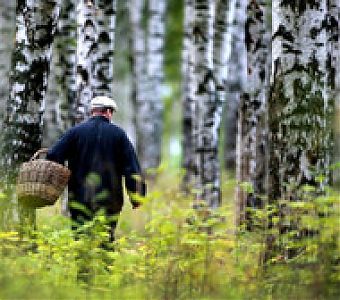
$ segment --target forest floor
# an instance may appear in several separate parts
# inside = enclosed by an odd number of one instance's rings
[[[155,181],[149,183],[149,194],[142,208],[133,211],[127,200],[120,217],[116,240],[111,250],[103,249],[101,245],[106,236],[103,230],[105,219],[100,215],[88,225],[79,239],[75,239],[68,218],[61,216],[59,202],[54,206],[38,210],[37,230],[21,239],[16,231],[0,232],[0,299],[174,299],[340,299],[340,232],[339,193],[330,191],[327,196],[310,200],[306,206],[296,203],[291,207],[293,215],[301,220],[302,228],[306,225],[316,233],[306,238],[299,238],[297,229],[280,235],[275,226],[270,230],[256,229],[248,231],[241,228],[236,231],[234,224],[235,210],[235,181],[230,174],[223,174],[223,198],[222,207],[207,216],[204,211],[198,212],[192,209],[192,200],[180,191],[180,174],[165,169],[160,171]],[[268,237],[274,238],[274,254],[264,263],[263,258],[268,248]],[[256,217],[259,221],[267,216],[269,210],[258,211]],[[321,209],[324,213],[322,219],[314,213]],[[290,257],[286,255],[292,249],[296,255]]]

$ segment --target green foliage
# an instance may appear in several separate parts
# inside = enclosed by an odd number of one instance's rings
[[[336,299],[339,295],[340,274],[339,270],[340,254],[339,194],[331,191],[326,195],[314,197],[312,188],[303,188],[304,202],[289,202],[282,200],[278,205],[288,207],[290,214],[284,221],[294,225],[289,231],[281,232],[283,221],[276,204],[254,212],[255,221],[264,224],[271,215],[272,226],[259,226],[251,232],[240,229],[237,234],[233,224],[233,198],[234,182],[224,184],[224,206],[212,212],[201,204],[199,211],[191,208],[192,199],[173,187],[179,183],[180,176],[173,175],[169,170],[163,170],[161,179],[154,182],[155,189],[151,191],[140,209],[134,211],[126,204],[120,218],[116,242],[107,245],[108,234],[106,228],[107,221],[104,215],[98,214],[93,220],[77,230],[71,231],[70,219],[46,212],[40,213],[37,231],[23,237],[15,230],[0,231],[0,299],[210,299]],[[2,192],[1,199],[6,197]],[[293,251],[295,255],[287,255]]]

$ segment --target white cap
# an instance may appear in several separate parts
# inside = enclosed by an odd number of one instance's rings
[[[93,98],[90,103],[90,108],[91,110],[97,108],[110,108],[114,110],[112,111],[117,111],[117,106],[115,101],[111,98],[104,96],[97,96]]]

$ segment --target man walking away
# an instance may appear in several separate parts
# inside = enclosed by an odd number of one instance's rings
[[[146,185],[142,177],[140,166],[135,151],[124,130],[110,122],[113,114],[118,109],[114,99],[102,96],[97,96],[90,101],[91,118],[68,130],[54,146],[48,151],[47,159],[63,164],[67,160],[71,175],[68,186],[69,190],[69,207],[72,220],[81,225],[86,221],[91,219],[99,210],[103,210],[110,221],[110,240],[114,241],[114,231],[118,220],[111,217],[119,214],[123,205],[123,193],[122,178],[125,177],[125,185],[130,197],[133,208],[139,207],[139,203],[133,199],[133,194],[138,193],[141,197],[146,195]],[[85,210],[80,210],[75,206],[83,206]],[[72,202],[77,204],[72,208]],[[89,216],[85,211],[91,212]]]

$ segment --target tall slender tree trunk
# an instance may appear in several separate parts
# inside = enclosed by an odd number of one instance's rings
[[[267,191],[267,159],[268,155],[267,130],[267,105],[269,70],[267,60],[269,52],[269,35],[268,24],[266,24],[267,12],[267,1],[256,1],[249,0],[247,7],[247,13],[245,42],[247,47],[247,68],[248,72],[246,88],[241,97],[239,112],[237,148],[238,148],[237,167],[237,179],[239,183],[237,197],[237,206],[238,210],[236,214],[239,224],[244,222],[246,218],[246,207],[260,208],[264,206],[263,199]],[[243,183],[248,183],[251,187],[251,191],[244,189]]]
[[[114,53],[116,17],[116,0],[97,0],[98,2],[97,16],[96,16],[98,27],[98,49],[94,66],[94,85],[93,87],[95,96],[100,95],[104,95],[109,97],[113,97],[113,75]]]
[[[99,95],[104,95],[112,97],[113,91],[113,69],[114,47],[116,8],[116,1],[100,0],[82,0],[78,3],[77,12],[78,33],[77,36],[77,92],[76,115],[76,122],[84,120],[89,114],[89,104],[92,98]]]
[[[220,126],[222,118],[224,104],[226,103],[227,85],[228,65],[231,49],[230,20],[231,16],[230,7],[230,0],[220,0],[215,3],[214,37],[213,46],[213,60],[216,95],[215,103],[211,104],[209,108],[207,108],[213,112],[212,122],[213,121],[211,133],[214,140],[212,146],[217,148],[217,150],[214,154],[215,157],[211,157],[211,163],[213,163],[215,169],[213,174],[216,188],[218,188],[218,184],[220,184],[221,178],[220,169],[221,169],[218,152]],[[219,205],[220,200],[218,194],[215,197],[213,206]]]
[[[44,108],[44,100],[47,88],[48,76],[51,57],[51,48],[56,30],[59,13],[59,1],[48,1],[38,0],[36,1],[18,1],[16,9],[16,33],[15,46],[12,55],[12,63],[10,77],[10,91],[7,103],[7,108],[1,140],[1,171],[4,175],[4,179],[7,187],[12,196],[11,185],[7,184],[12,182],[16,174],[17,169],[20,163],[28,160],[41,145],[42,139],[43,118]],[[11,209],[16,205],[14,197],[11,202],[6,203],[8,207],[4,210],[2,219],[8,222],[11,216],[20,216],[21,225],[33,225],[35,217],[35,211],[31,209],[25,209],[19,205],[19,209]]]
[[[76,8],[77,0],[63,0],[60,20],[59,25],[59,42],[57,45],[59,61],[59,66],[61,70],[61,75],[59,79],[62,92],[62,99],[65,101],[60,104],[61,111],[60,116],[62,124],[61,128],[64,132],[69,127],[75,123],[75,111],[77,91],[76,72],[76,63],[77,41],[77,21]]]
[[[49,147],[63,133],[74,123],[74,109],[76,94],[76,21],[75,0],[66,0],[61,3],[61,9],[57,32],[53,47],[53,55],[51,65],[51,70],[49,78],[48,89],[46,97],[46,105],[43,142],[44,146]]]
[[[10,79],[10,93],[8,101],[2,143],[2,158],[1,160],[3,168],[6,172],[14,171],[20,163],[29,159],[36,150],[40,147],[42,139],[42,128],[44,108],[44,99],[47,87],[49,69],[51,57],[51,49],[58,19],[59,13],[59,6],[58,1],[41,1],[19,1],[16,10],[16,37],[15,48],[12,57],[12,63]]]
[[[131,97],[135,110],[134,116],[135,115],[134,121],[136,133],[136,137],[137,151],[143,170],[145,169],[145,163],[146,156],[144,144],[145,142],[144,137],[150,130],[149,126],[150,122],[145,121],[145,118],[149,118],[150,110],[148,103],[147,84],[148,80],[146,76],[146,61],[145,63],[146,51],[145,38],[146,32],[143,23],[143,9],[145,4],[144,0],[129,0],[129,15],[131,27],[131,34],[130,39],[131,53],[132,83],[132,93]]]
[[[48,87],[46,95],[45,107],[43,127],[43,138],[42,143],[43,147],[49,147],[58,139],[62,132],[60,127],[61,123],[60,108],[60,104],[65,101],[61,92],[60,86],[58,83],[61,73],[58,62],[59,54],[56,45],[58,41],[58,37],[56,37],[56,40],[53,46],[53,55],[51,60],[51,64],[49,77],[48,82]]]
[[[46,109],[44,117],[44,126],[43,147],[49,147],[69,128],[75,123],[75,103],[77,91],[76,78],[76,48],[77,30],[76,7],[76,0],[64,0],[61,4],[61,9],[57,34],[54,43],[51,71],[49,77],[48,90],[46,98]],[[67,192],[62,196],[61,207],[61,211],[63,215],[68,216],[68,201]]]
[[[213,52],[215,5],[215,1],[201,0],[196,0],[194,4],[193,48],[193,83],[194,105],[193,135],[195,160],[194,165],[194,182],[197,193],[196,198],[201,201],[205,201],[209,207],[213,208],[220,205],[220,173],[218,157],[218,142],[219,138],[218,131],[220,119],[220,115],[218,111],[219,104],[219,100],[216,95],[216,85],[214,77]]]
[[[237,130],[238,110],[240,102],[240,95],[244,92],[247,79],[247,56],[245,42],[245,30],[246,12],[247,0],[230,0],[230,12],[228,30],[230,35],[231,43],[228,65],[227,80],[227,101],[224,114],[224,157],[225,167],[234,172],[236,168],[236,150]]]
[[[193,57],[192,53],[193,41],[193,12],[194,8],[193,6],[194,0],[185,0],[184,5],[184,14],[183,25],[184,29],[182,59],[182,92],[183,122],[182,127],[183,125],[182,156],[182,166],[185,171],[185,175],[183,179],[183,189],[190,193],[190,185],[192,182],[192,178],[194,171],[194,155],[192,130],[194,115],[194,106],[193,83]]]
[[[231,49],[230,21],[230,0],[220,0],[216,2],[216,7],[214,27],[214,40],[213,59],[214,71],[216,86],[216,91],[217,99],[215,117],[217,121],[217,133],[219,132],[220,122],[222,116],[222,112],[223,106],[226,101],[227,84],[228,72],[228,65]]]
[[[10,60],[11,62],[10,56],[12,52],[14,46],[15,26],[15,13],[16,1],[8,1],[0,4],[0,10],[0,72],[0,127],[3,121],[5,110],[7,100],[9,96],[9,82]]]
[[[162,147],[163,121],[163,107],[162,90],[164,78],[164,53],[165,31],[165,17],[167,1],[165,0],[148,0],[148,23],[147,28],[146,51],[147,55],[146,60],[147,64],[146,68],[147,72],[149,87],[148,99],[150,110],[149,114],[144,116],[146,122],[149,123],[147,127],[148,131],[144,133],[138,143],[143,143],[144,155],[142,159],[142,165],[144,169],[155,168],[159,166],[161,158]]]
[[[271,94],[269,105],[270,153],[269,168],[269,183],[271,187],[270,200],[282,199],[291,200],[298,200],[297,189],[305,184],[314,185],[319,191],[330,181],[328,168],[331,161],[331,154],[334,143],[332,136],[332,117],[334,110],[334,102],[329,93],[329,82],[334,79],[327,80],[327,58],[331,56],[328,45],[326,28],[327,20],[327,0],[322,1],[296,2],[273,2],[273,64],[271,82]],[[325,175],[325,180],[320,181],[318,175]]]
[[[86,119],[89,114],[89,104],[94,95],[93,89],[94,83],[93,84],[94,76],[94,63],[98,49],[98,26],[96,20],[96,9],[95,0],[79,0],[77,7],[77,69],[76,67],[77,75],[77,98],[75,110],[76,110],[76,116],[75,118],[76,122],[80,122]]]

